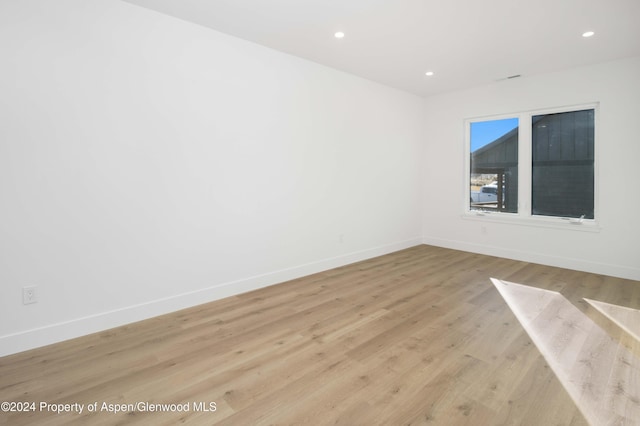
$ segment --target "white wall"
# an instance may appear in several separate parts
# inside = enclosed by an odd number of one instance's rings
[[[549,74],[510,80],[483,87],[432,97],[426,100],[427,135],[424,204],[424,242],[430,244],[640,280],[640,153],[640,136],[638,124],[640,117],[640,57]],[[597,136],[599,191],[599,220],[601,231],[596,233],[577,231],[579,227],[563,230],[463,219],[464,188],[464,119],[474,117],[580,104],[600,102]]]
[[[421,240],[420,196],[423,131],[423,99],[116,0],[3,0],[0,9],[0,356],[47,344],[418,244]],[[22,286],[37,285],[39,303],[22,305]]]

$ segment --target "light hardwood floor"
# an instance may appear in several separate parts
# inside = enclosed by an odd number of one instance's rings
[[[17,425],[153,424],[236,425],[306,424],[377,425],[584,425],[588,422],[554,371],[554,360],[547,360],[489,278],[494,278],[560,293],[582,316],[633,358],[640,358],[639,341],[595,307],[588,300],[640,310],[640,282],[427,246],[416,247],[123,327],[18,354],[0,358],[0,401],[36,403],[35,412],[0,412],[0,424]],[[640,406],[636,397],[640,384],[625,376],[612,410],[622,414],[610,424],[637,424],[632,416]],[[83,404],[83,413],[52,414],[41,404]],[[155,412],[143,411],[150,404],[182,404],[186,411]],[[583,388],[597,393],[603,382],[584,377]],[[590,371],[606,376],[610,365],[593,364]],[[110,407],[106,403],[127,410],[118,414],[100,410]],[[549,335],[557,334],[555,322],[549,321]],[[87,411],[96,402],[98,413]]]

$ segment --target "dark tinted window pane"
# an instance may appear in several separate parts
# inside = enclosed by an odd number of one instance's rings
[[[470,202],[470,210],[498,211],[516,213],[518,200],[518,118],[512,118],[471,123],[471,147]]]
[[[532,124],[532,214],[537,215],[572,217],[577,218],[583,216],[588,219],[594,219],[594,109],[579,111],[533,116]]]

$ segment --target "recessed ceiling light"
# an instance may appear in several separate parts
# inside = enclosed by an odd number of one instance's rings
[[[334,37],[339,39],[344,38],[345,34],[344,32],[339,31],[334,34]]]
[[[595,33],[596,32],[591,31],[587,31],[582,34],[583,37],[586,38],[592,37]]]
[[[432,71],[428,71],[424,74],[427,76],[433,76],[434,74],[434,72]]]

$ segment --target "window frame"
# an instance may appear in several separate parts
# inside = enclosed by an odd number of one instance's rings
[[[577,105],[537,109],[511,113],[472,117],[464,119],[464,168],[465,172],[463,198],[463,218],[466,219],[556,228],[598,232],[600,230],[599,187],[598,159],[599,155],[599,102],[592,102]],[[538,215],[532,214],[532,178],[533,174],[532,157],[532,121],[534,116],[541,115],[574,112],[584,110],[594,110],[594,219],[579,219],[567,217]],[[471,209],[470,195],[471,175],[471,123],[504,119],[518,118],[518,193],[517,212],[482,211]]]

